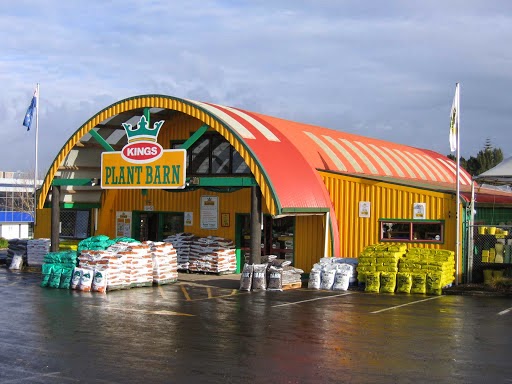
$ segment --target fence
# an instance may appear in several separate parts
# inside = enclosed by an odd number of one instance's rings
[[[512,226],[506,225],[492,226],[478,225],[468,226],[468,232],[467,263],[468,268],[467,278],[468,282],[477,283],[482,283],[484,280],[484,270],[503,270],[505,276],[512,276]]]

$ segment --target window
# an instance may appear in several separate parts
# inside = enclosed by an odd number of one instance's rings
[[[380,222],[380,241],[411,242],[442,243],[444,242],[444,222],[442,221],[416,220],[412,221],[392,219],[382,219]]]
[[[196,141],[187,151],[187,175],[194,176],[203,176],[207,175],[211,176],[228,175],[247,175],[251,173],[249,168],[241,156],[230,144],[226,139],[216,132],[207,132]],[[184,141],[174,141],[170,144],[172,149],[180,148]]]

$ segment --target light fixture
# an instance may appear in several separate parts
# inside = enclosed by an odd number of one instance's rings
[[[91,186],[95,186],[99,184],[99,179],[97,178],[92,178],[91,181]]]

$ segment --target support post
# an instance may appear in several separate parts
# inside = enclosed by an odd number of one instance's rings
[[[54,185],[52,187],[52,197],[51,220],[51,252],[58,252],[59,248],[60,223],[60,186]]]
[[[252,186],[251,189],[251,249],[249,261],[249,264],[261,264],[261,237],[262,231],[261,226],[262,222],[261,217],[262,212],[261,205],[261,192],[259,186]]]

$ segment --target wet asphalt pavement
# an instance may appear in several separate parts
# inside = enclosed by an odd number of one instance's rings
[[[230,279],[183,281],[170,285],[110,292],[102,294],[40,288],[40,274],[10,271],[0,267],[0,383],[329,383],[512,383],[512,298],[373,294],[352,291],[340,292],[298,289],[281,292],[237,292],[238,281]]]

